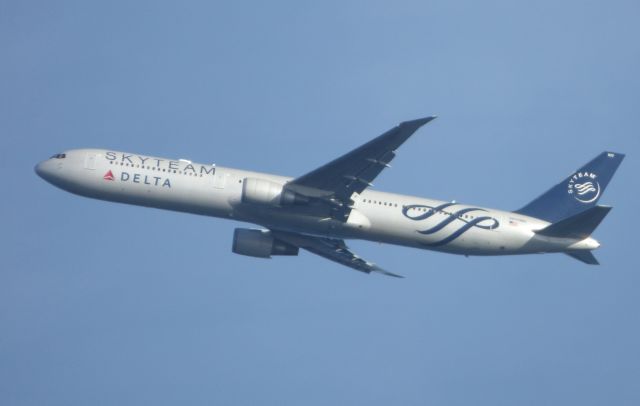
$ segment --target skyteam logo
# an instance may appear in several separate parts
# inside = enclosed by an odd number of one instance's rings
[[[600,196],[601,190],[596,174],[589,172],[578,172],[571,177],[568,184],[568,193],[581,203],[591,203],[597,200]]]

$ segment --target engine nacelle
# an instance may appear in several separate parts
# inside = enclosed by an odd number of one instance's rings
[[[255,257],[265,258],[269,258],[273,255],[279,255],[296,256],[299,252],[299,248],[274,238],[271,232],[267,230],[237,228],[234,232],[232,251],[237,254]]]
[[[276,206],[285,206],[306,203],[308,200],[292,191],[284,189],[284,185],[267,180],[254,178],[245,178],[243,182],[242,196],[241,201],[245,203]]]

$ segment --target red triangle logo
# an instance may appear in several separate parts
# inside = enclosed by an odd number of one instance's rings
[[[109,170],[103,177],[104,180],[114,181],[115,178],[111,170]]]

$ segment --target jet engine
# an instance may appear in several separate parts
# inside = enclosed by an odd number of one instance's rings
[[[299,248],[274,238],[271,232],[267,230],[237,228],[234,232],[232,251],[237,254],[255,257],[265,258],[269,258],[273,255],[292,256],[298,256]]]
[[[241,201],[244,203],[278,206],[286,206],[307,203],[308,200],[292,191],[284,189],[284,185],[264,179],[250,178],[245,178],[243,182],[242,196]]]

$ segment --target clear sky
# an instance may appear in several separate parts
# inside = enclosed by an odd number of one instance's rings
[[[636,245],[640,128],[640,4],[636,1],[325,1],[257,2],[7,1],[0,1],[0,168],[4,174],[0,203],[0,405],[138,405],[142,404],[335,405],[639,405],[640,401],[640,271]],[[53,154],[70,148],[101,147],[297,176],[319,166],[403,121],[432,114],[440,115],[401,147],[393,166],[375,181],[377,189],[506,209],[517,209],[605,149],[628,154],[601,202],[615,207],[594,236],[603,244],[596,254],[603,265],[592,268],[563,255],[492,258],[469,258],[356,241],[350,244],[360,255],[408,278],[402,280],[361,274],[304,252],[299,258],[253,259],[230,253],[234,222],[90,200],[58,190],[37,177],[32,166]]]

